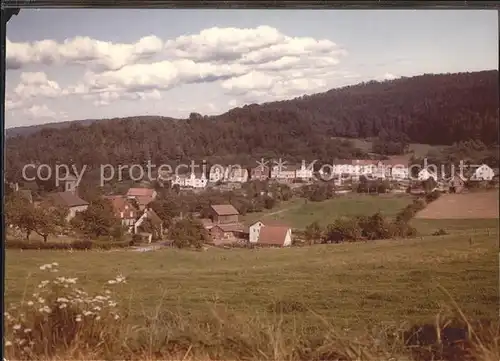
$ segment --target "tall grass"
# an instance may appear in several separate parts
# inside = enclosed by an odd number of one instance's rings
[[[156,309],[143,313],[141,324],[129,324],[127,304],[119,304],[115,298],[116,287],[126,287],[127,280],[121,275],[104,283],[101,292],[91,294],[79,286],[78,279],[61,276],[57,262],[39,266],[45,277],[33,290],[25,289],[24,296],[19,303],[11,305],[5,314],[4,346],[7,360],[71,360],[94,359],[161,360],[314,360],[429,360],[434,359],[491,361],[500,359],[498,323],[470,321],[449,294],[449,304],[436,318],[435,324],[421,325],[373,325],[362,332],[353,333],[344,325],[328,320],[298,301],[281,301],[271,305],[272,316],[255,314],[250,315],[234,312],[223,305],[213,304],[204,316],[194,318],[187,313],[165,311],[160,298]],[[305,312],[321,321],[311,330],[300,324],[285,324],[284,313]]]

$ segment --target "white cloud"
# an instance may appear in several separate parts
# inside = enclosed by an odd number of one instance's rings
[[[57,113],[48,108],[45,104],[40,106],[38,105],[34,105],[24,110],[25,114],[31,116],[29,117],[38,118],[55,118],[57,115]]]
[[[122,100],[158,100],[162,98],[161,92],[186,84],[201,83],[218,83],[226,94],[240,98],[245,102],[255,102],[279,99],[327,90],[338,81],[344,82],[350,74],[337,70],[338,65],[347,52],[330,40],[307,37],[290,37],[269,26],[261,26],[254,28],[215,28],[206,29],[197,34],[182,36],[165,42],[154,36],[145,37],[134,44],[120,44],[101,41],[85,37],[78,37],[59,43],[49,40],[30,43],[13,43],[8,41],[7,58],[8,67],[13,68],[35,63],[44,64],[87,64],[91,67],[84,74],[82,80],[61,91],[57,82],[48,80],[44,73],[27,73],[14,92],[20,97],[75,95],[90,100],[97,106],[109,105]],[[162,53],[164,60],[145,62],[150,58]]]
[[[14,90],[15,96],[22,100],[36,97],[40,96],[51,97],[56,97],[61,95],[62,91],[58,83],[54,81],[48,79],[46,74],[43,72],[23,72],[20,76],[20,81]]]
[[[45,64],[49,65],[54,64],[60,65],[69,64],[81,64],[93,66],[99,70],[116,70],[128,64],[147,59],[161,52],[163,48],[163,41],[155,36],[146,36],[132,44],[106,42],[86,37],[76,37],[71,39],[67,39],[63,42],[59,43],[53,40],[46,40],[31,42],[23,42],[17,43],[6,40],[6,69],[18,69],[33,64]]]
[[[393,80],[398,78],[399,77],[391,73],[386,73],[381,77],[379,78],[382,80]]]
[[[178,37],[165,43],[166,54],[171,55],[171,59],[148,64],[142,63],[126,65],[119,69],[100,72],[90,71],[86,73],[82,82],[67,90],[67,94],[92,94],[97,99],[95,104],[107,104],[106,95],[98,95],[112,93],[115,100],[131,98],[131,94],[139,94],[153,90],[164,91],[183,84],[210,82],[219,82],[227,93],[235,95],[268,95],[270,98],[324,90],[328,83],[328,77],[338,77],[338,72],[334,70],[347,52],[329,40],[318,40],[308,37],[289,37],[268,26],[262,26],[252,29],[214,28],[203,30],[198,34]]]

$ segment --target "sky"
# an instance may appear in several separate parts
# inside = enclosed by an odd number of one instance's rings
[[[498,69],[498,16],[495,10],[270,10],[90,9],[24,9],[7,24],[6,77],[6,128],[70,120],[109,118],[142,115],[155,115],[185,118],[192,112],[208,115],[219,114],[237,106],[292,98],[371,80],[381,81],[430,73],[448,73]]]

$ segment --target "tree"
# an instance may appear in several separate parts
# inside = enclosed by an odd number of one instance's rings
[[[30,235],[34,232],[42,236],[46,243],[49,235],[56,233],[65,226],[65,219],[67,211],[59,207],[54,206],[50,204],[46,204],[42,207],[36,207],[17,193],[13,193],[12,195],[6,198],[5,209],[6,223],[14,226],[21,230],[25,234],[26,240],[30,240]]]
[[[183,248],[193,246],[197,248],[201,248],[202,244],[208,240],[208,236],[202,224],[196,220],[190,218],[186,218],[175,223],[170,230],[169,235],[170,239],[172,239],[174,245],[179,248]]]
[[[74,229],[90,237],[112,237],[119,233],[116,228],[122,228],[121,221],[114,216],[113,208],[108,199],[94,199],[85,211],[77,213],[77,215],[70,221]]]
[[[359,240],[362,236],[362,231],[359,224],[357,219],[353,218],[340,218],[335,220],[332,224],[328,225],[324,237],[325,243],[338,243],[346,241],[354,241]]]
[[[306,227],[304,235],[309,244],[312,245],[321,239],[322,235],[322,229],[318,222],[314,220],[314,222],[310,224]]]

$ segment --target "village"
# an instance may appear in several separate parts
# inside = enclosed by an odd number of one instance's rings
[[[254,181],[272,184],[280,184],[295,190],[311,185],[324,183],[330,184],[338,195],[353,192],[361,184],[369,182],[379,184],[383,181],[390,185],[382,192],[422,194],[434,191],[456,193],[464,192],[467,178],[481,182],[498,182],[498,171],[484,164],[463,174],[456,173],[451,175],[438,174],[429,167],[421,169],[413,176],[410,166],[396,158],[388,161],[372,160],[343,160],[328,168],[325,173],[324,167],[316,170],[304,164],[268,167],[263,165],[251,168],[213,166],[207,174],[198,172],[170,175],[158,174],[155,183],[162,187],[177,188],[179,192],[189,192],[197,194],[206,190],[216,190],[220,192],[240,191],[243,185]],[[242,222],[240,212],[231,204],[210,204],[208,214],[202,216],[199,212],[181,216],[176,219],[189,216],[198,220],[211,240],[209,243],[215,246],[242,245],[266,247],[287,247],[292,245],[294,225],[267,219],[254,220],[250,223]],[[107,194],[102,197],[109,201],[113,210],[113,215],[120,221],[125,232],[141,242],[151,243],[155,240],[163,239],[166,232],[162,218],[150,206],[158,197],[158,192],[150,182],[144,182],[128,189],[125,194]],[[61,191],[49,193],[45,200],[34,202],[31,191],[16,184],[10,186],[36,207],[48,207],[57,206],[67,210],[65,221],[69,223],[80,212],[84,212],[90,203],[80,197],[77,178],[69,173],[63,182]],[[424,189],[423,183],[430,184],[431,189]],[[261,191],[267,196],[272,197],[272,193]]]

